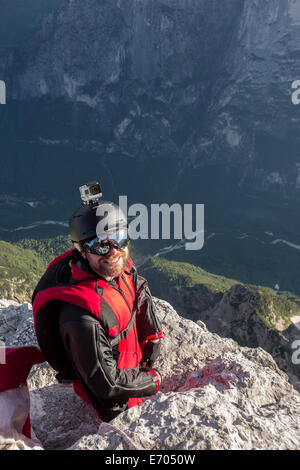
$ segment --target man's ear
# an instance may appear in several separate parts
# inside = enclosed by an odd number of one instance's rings
[[[87,255],[86,252],[82,251],[81,254],[84,259],[87,259]]]

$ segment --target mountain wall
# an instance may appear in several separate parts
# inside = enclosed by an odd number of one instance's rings
[[[174,197],[180,187],[183,200],[190,189],[192,199],[206,193],[199,188],[199,181],[207,191],[206,179],[213,180],[210,168],[214,167],[214,190],[217,194],[219,178],[224,181],[222,190],[232,202],[232,191],[241,191],[248,202],[248,195],[273,193],[271,199],[299,198],[299,170],[298,165],[299,125],[298,108],[291,103],[291,83],[298,78],[297,58],[300,33],[300,0],[225,0],[220,7],[220,1],[190,0],[122,0],[104,1],[88,0],[84,2],[53,2],[51,8],[41,8],[30,38],[24,34],[24,44],[17,41],[12,49],[3,44],[1,48],[0,75],[7,82],[9,107],[1,108],[3,132],[13,124],[15,141],[4,147],[4,152],[13,153],[15,160],[20,150],[16,142],[23,142],[25,153],[38,172],[34,187],[39,188],[40,158],[47,165],[53,150],[69,162],[69,149],[73,150],[75,168],[83,154],[97,154],[97,170],[111,176],[106,188],[122,193],[124,181],[112,171],[113,165],[123,159],[136,177],[140,176],[139,161],[155,160],[151,177],[163,195]],[[163,182],[155,172],[158,168],[171,171],[167,191],[163,192]],[[155,192],[146,188],[142,197],[148,197]],[[30,192],[24,180],[21,187],[24,194]],[[60,171],[67,172],[66,163],[60,162]],[[45,192],[52,175],[48,173]],[[217,199],[208,193],[208,202]],[[56,187],[61,192],[62,179]],[[80,176],[74,168],[73,178]],[[56,167],[60,161],[51,159]],[[192,176],[191,170],[201,170]],[[30,118],[30,125],[22,126]],[[12,7],[6,6],[7,15]],[[225,189],[226,182],[233,186]],[[15,115],[21,113],[16,123]]]
[[[128,195],[128,203],[205,203],[205,229],[209,236],[217,235],[198,253],[172,252],[173,259],[185,258],[216,273],[273,287],[277,282],[285,290],[297,292],[295,285],[299,264],[300,210],[299,107],[291,103],[292,83],[299,78],[300,0],[133,0],[73,1],[57,0],[37,2],[27,0],[27,9],[17,0],[6,2],[1,2],[4,13],[0,19],[0,78],[7,84],[7,104],[0,107],[0,219],[0,234],[5,240],[61,233],[70,215],[78,206],[78,186],[86,181],[101,180],[106,198],[118,202],[118,195]],[[275,240],[264,241],[265,233],[272,233]],[[288,243],[279,249],[277,241]],[[236,257],[237,244],[241,253]],[[255,258],[258,249],[263,254]]]

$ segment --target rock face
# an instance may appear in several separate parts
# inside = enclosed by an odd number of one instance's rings
[[[286,374],[280,370],[270,355],[260,348],[253,349],[240,346],[234,341],[209,332],[203,323],[197,324],[178,315],[168,303],[154,298],[156,311],[162,323],[164,335],[161,354],[156,365],[163,377],[163,385],[157,395],[145,399],[143,405],[126,411],[109,423],[99,423],[94,411],[77,397],[70,388],[65,388],[55,382],[53,371],[45,364],[35,367],[29,380],[31,404],[31,420],[36,435],[45,449],[97,449],[101,450],[148,449],[158,450],[169,449],[298,449],[300,444],[299,416],[300,408],[300,395],[288,382]],[[7,302],[0,316],[1,335],[7,344],[23,344],[24,339],[31,342],[35,341],[29,305],[23,306],[11,305]]]
[[[299,131],[299,107],[292,104],[292,84],[298,78],[300,0],[224,0],[220,8],[220,0],[96,0],[55,1],[27,1],[26,11],[39,10],[35,21],[22,21],[33,25],[31,29],[13,38],[13,21],[8,28],[9,18],[14,18],[15,3],[2,0],[0,4],[5,13],[0,17],[0,29],[8,33],[0,37],[0,79],[7,83],[7,105],[0,108],[0,140],[4,164],[0,176],[0,190],[19,200],[13,207],[8,201],[0,201],[0,212],[5,223],[0,229],[3,237],[16,237],[21,233],[32,238],[33,225],[40,234],[61,233],[62,227],[35,225],[44,221],[67,220],[78,193],[76,186],[95,177],[95,172],[103,178],[106,198],[116,199],[124,193],[131,202],[155,202],[206,203],[205,229],[220,235],[216,244],[227,247],[218,258],[208,243],[214,269],[224,257],[228,278],[246,270],[223,231],[260,234],[272,230],[275,244],[280,240],[297,245],[300,233],[298,206],[300,192]],[[294,280],[298,271],[297,254],[284,253],[279,263],[274,262],[278,252],[272,252],[271,261],[266,248],[260,268],[251,260],[254,274],[262,272],[262,282],[267,278],[269,286],[279,282],[284,289],[299,292]],[[254,241],[242,247],[248,261],[253,259]],[[29,227],[27,232],[19,232],[20,227]],[[86,158],[92,165],[81,165]],[[194,264],[201,265],[195,254]],[[293,273],[288,264],[292,257]],[[236,272],[231,264],[240,265]]]
[[[134,177],[144,198],[153,201],[153,187],[137,183],[147,164],[147,175],[152,177],[161,197],[181,197],[200,198],[199,187],[205,189],[206,203],[218,201],[216,222],[222,215],[218,205],[235,220],[237,214],[249,221],[259,216],[278,227],[283,227],[262,199],[254,208],[247,196],[263,192],[265,199],[273,203],[279,198],[299,199],[299,166],[298,157],[299,131],[299,112],[291,101],[291,83],[298,78],[297,60],[299,37],[300,0],[227,0],[222,3],[222,15],[219,0],[102,0],[75,1],[53,2],[50,8],[42,7],[31,34],[9,45],[2,39],[0,55],[0,76],[7,83],[8,99],[13,105],[3,113],[3,155],[14,170],[23,195],[30,194],[57,197],[57,191],[65,197],[69,163],[80,162],[83,154],[93,154],[106,181],[108,191],[123,194],[128,190],[123,172]],[[11,169],[8,165],[0,179],[1,187],[11,194]],[[45,167],[58,168],[62,178],[53,191],[57,171],[49,171],[46,179],[39,176],[46,174]],[[26,152],[28,170],[18,161],[17,150]],[[168,181],[160,178],[158,170],[168,171]],[[116,162],[123,166],[119,176],[114,173]],[[15,7],[11,4],[5,7],[6,15]],[[81,165],[76,177],[80,178],[85,170]],[[33,181],[32,164],[37,176]],[[128,195],[137,198],[137,190]]]
[[[260,347],[272,355],[279,368],[287,373],[293,386],[300,392],[300,367],[292,362],[294,342],[300,339],[300,330],[291,324],[289,328],[281,331],[269,327],[262,319],[259,314],[262,302],[258,290],[252,290],[242,285],[235,284],[228,291],[215,293],[210,291],[205,285],[198,284],[192,287],[182,287],[178,289],[163,289],[155,295],[165,295],[165,299],[171,303],[181,315],[196,322],[204,322],[209,331],[217,334],[224,338],[232,338],[241,346],[255,348]],[[267,305],[268,313],[272,315],[272,305]]]
[[[300,391],[300,369],[298,365],[293,364],[292,358],[293,354],[292,344],[300,337],[300,332],[298,329],[291,327],[284,331],[279,331],[269,328],[260,317],[258,313],[260,306],[260,297],[258,291],[253,291],[241,285],[234,285],[228,291],[224,293],[220,301],[216,303],[213,307],[199,312],[197,318],[205,323],[209,331],[216,333],[223,337],[229,337],[234,339],[240,345],[254,348],[261,347],[266,351],[270,353],[280,369],[285,371],[289,375],[291,383]]]

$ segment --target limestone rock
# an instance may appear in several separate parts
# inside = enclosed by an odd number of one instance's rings
[[[269,353],[260,348],[241,347],[233,339],[223,338],[209,331],[203,322],[197,323],[179,316],[167,302],[154,298],[154,305],[162,324],[164,336],[161,353],[156,365],[163,377],[163,384],[160,391],[154,396],[144,398],[144,405],[127,410],[109,423],[100,423],[93,409],[76,396],[71,388],[57,384],[54,377],[54,371],[44,364],[35,367],[30,379],[31,419],[35,433],[45,449],[149,450],[252,449],[298,449],[300,444],[299,414],[300,410],[300,395],[289,382],[287,376],[277,365]],[[26,310],[20,322],[29,338],[34,332]],[[15,325],[13,334],[11,329],[7,329],[7,336],[12,343],[24,337],[20,328]],[[11,306],[15,311],[15,319],[20,321],[20,306]],[[11,311],[10,325],[14,325]],[[4,322],[0,323],[4,335]],[[26,448],[26,439],[22,445]]]
[[[294,341],[300,338],[299,329],[293,325],[283,331],[272,329],[263,321],[259,314],[263,302],[260,297],[258,290],[253,290],[239,284],[235,284],[225,292],[212,293],[203,285],[199,284],[190,288],[184,287],[178,290],[170,289],[165,298],[185,317],[207,326],[208,330],[224,338],[232,338],[241,346],[246,346],[254,348],[261,347],[271,354],[278,366],[288,374],[290,381],[299,392],[300,390],[300,368],[292,362],[293,351],[292,346]],[[268,314],[273,313],[271,304],[268,308]]]
[[[223,337],[230,337],[237,341],[239,345],[246,346],[254,348],[261,347],[272,355],[278,366],[288,374],[291,382],[300,391],[300,368],[292,363],[292,350],[291,346],[293,342],[299,335],[299,331],[291,328],[282,332],[270,329],[259,316],[258,312],[260,305],[260,297],[257,290],[251,290],[242,285],[237,284],[231,287],[214,306],[206,310],[199,311],[198,318],[205,323],[209,330]]]

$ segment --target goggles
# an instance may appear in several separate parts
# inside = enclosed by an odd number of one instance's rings
[[[103,256],[109,253],[113,247],[124,250],[129,242],[128,231],[126,227],[125,229],[121,229],[114,231],[108,232],[101,236],[95,238],[87,242],[85,242],[83,246],[85,250],[90,252],[90,253]]]

